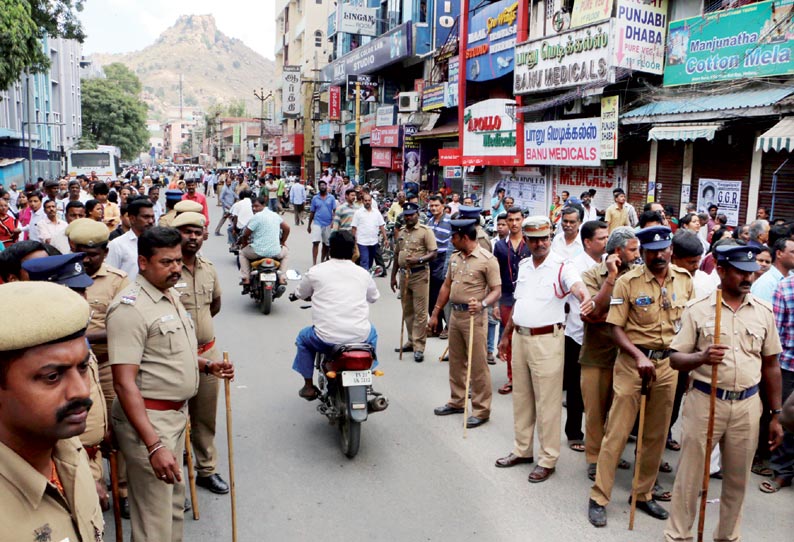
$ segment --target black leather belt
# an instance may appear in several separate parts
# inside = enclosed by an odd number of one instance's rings
[[[734,391],[717,388],[716,393],[716,397],[721,400],[732,401],[743,400],[751,397],[758,393],[759,388],[757,384],[751,387],[740,391]],[[696,380],[692,383],[694,388],[706,394],[710,394],[712,389],[710,384]]]
[[[462,304],[450,303],[452,310],[460,312],[468,312],[469,308],[469,304]]]
[[[662,350],[653,350],[638,346],[637,345],[638,350],[644,354],[648,359],[657,361],[665,359],[670,357],[672,351],[668,349]]]
[[[428,269],[428,265],[427,264],[423,265],[409,268],[401,268],[400,271],[405,272],[414,273],[418,273],[424,271]]]

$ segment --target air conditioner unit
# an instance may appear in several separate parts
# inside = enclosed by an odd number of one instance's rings
[[[418,92],[401,92],[399,95],[399,112],[411,112],[418,111],[420,106],[420,96]]]
[[[582,102],[580,98],[576,98],[573,100],[568,102],[563,105],[563,115],[572,115],[581,114],[582,110]]]
[[[349,111],[342,111],[341,114],[341,120],[342,124],[346,124],[352,122],[353,120],[353,114]]]

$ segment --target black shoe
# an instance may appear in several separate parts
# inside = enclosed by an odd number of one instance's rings
[[[125,519],[130,519],[130,510],[129,499],[126,497],[121,497],[119,501],[121,517]]]
[[[467,419],[466,428],[475,428],[483,425],[488,422],[489,418],[482,418],[471,416]]]
[[[219,474],[216,473],[209,476],[196,476],[196,485],[217,494],[225,494],[229,492],[229,487]]]
[[[660,505],[653,499],[648,501],[637,501],[636,508],[643,511],[652,517],[661,520],[667,520],[670,514]],[[629,498],[629,503],[631,503],[631,498]]]
[[[190,500],[187,498],[186,497],[184,504],[183,512],[186,513],[190,512],[192,510],[192,506]]]
[[[406,343],[402,348],[402,352],[413,352],[413,347],[411,343]],[[398,346],[396,349],[395,347],[395,352],[400,352],[401,350]]]
[[[606,511],[605,507],[598,504],[593,499],[589,499],[588,508],[588,517],[589,521],[593,526],[598,527],[603,527],[607,525],[607,520]]]
[[[438,416],[445,416],[455,414],[461,414],[464,412],[464,408],[459,408],[453,407],[447,404],[443,405],[434,409],[434,414]]]
[[[418,352],[414,352],[414,361],[417,362],[422,362],[424,361],[424,357],[423,352],[417,351]]]

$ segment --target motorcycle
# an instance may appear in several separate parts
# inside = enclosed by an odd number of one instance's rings
[[[251,263],[251,268],[249,292],[250,297],[255,300],[261,312],[266,315],[270,314],[273,301],[281,296],[286,290],[286,286],[280,283],[282,272],[280,269],[280,262],[272,258],[262,258]]]

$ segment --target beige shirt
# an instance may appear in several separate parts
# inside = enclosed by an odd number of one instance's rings
[[[488,291],[501,287],[501,280],[498,262],[491,252],[487,252],[478,245],[468,256],[464,256],[460,251],[455,251],[450,257],[447,273],[447,277],[451,279],[450,302],[458,304],[467,304],[471,298],[481,301],[487,296]]]
[[[625,203],[622,209],[618,208],[617,204],[611,204],[605,212],[605,221],[608,225],[608,230],[610,233],[616,228],[622,226],[630,226],[629,214],[627,205]]]
[[[95,484],[87,461],[87,457],[77,437],[56,442],[52,455],[60,481],[64,489],[65,496],[43,475],[22,458],[4,444],[0,442],[0,524],[2,528],[0,539],[11,542],[30,542],[53,541],[88,542],[103,541],[104,521],[97,497]]]
[[[203,345],[209,343],[215,338],[214,329],[210,307],[213,301],[221,297],[221,288],[218,276],[213,264],[207,259],[197,255],[193,274],[183,265],[181,278],[174,288],[180,293],[180,300],[190,314],[195,325],[198,344]]]
[[[771,356],[779,354],[782,350],[771,304],[748,293],[736,312],[726,302],[722,302],[719,343],[729,346],[723,361],[718,367],[717,387],[725,390],[740,391],[758,384],[761,380],[762,356]],[[684,353],[705,351],[709,345],[715,342],[716,292],[708,296],[691,302],[683,312],[680,331],[671,344],[671,349]],[[711,384],[711,365],[702,365],[690,372],[694,379]]]
[[[584,322],[584,338],[579,360],[581,365],[586,366],[609,368],[613,367],[617,354],[618,349],[612,336],[610,326],[606,323],[592,323]],[[582,279],[592,298],[596,296],[607,279],[608,273],[607,265],[603,262],[598,265],[582,273]],[[618,278],[629,270],[625,269]]]
[[[621,327],[634,345],[648,349],[657,350],[667,349],[680,328],[680,321],[684,308],[693,295],[693,287],[690,275],[684,270],[671,263],[662,287],[644,265],[637,266],[617,279],[612,296],[613,301],[608,314],[607,323]]]
[[[177,215],[177,213],[173,208],[160,217],[158,221],[158,226],[165,227],[170,227]]]
[[[113,299],[125,288],[130,284],[125,272],[103,263],[95,274],[91,277],[95,282],[86,289],[86,298],[91,308],[91,313],[87,331],[89,333],[105,330],[107,310]],[[92,349],[102,363],[107,355],[107,342],[91,344]]]
[[[425,225],[417,224],[414,228],[410,229],[406,227],[400,230],[396,245],[396,253],[398,261],[398,266],[401,268],[407,267],[405,261],[407,257],[418,258],[426,255],[430,252],[436,251],[438,247],[433,231]],[[415,264],[416,266],[427,264],[427,260],[422,264]]]
[[[167,291],[173,302],[160,290],[147,281],[143,276],[139,276],[134,283],[122,291],[109,308],[107,317],[108,345],[111,365],[127,364],[140,366],[135,382],[144,398],[174,401],[185,401],[195,395],[198,389],[198,372],[197,341],[193,321],[179,299],[179,294],[173,287]]]
[[[88,413],[86,423],[86,429],[79,437],[82,444],[86,446],[93,446],[97,445],[102,441],[108,426],[107,411],[107,407],[100,383],[98,363],[94,353],[90,351],[89,359],[90,399],[94,402]]]

